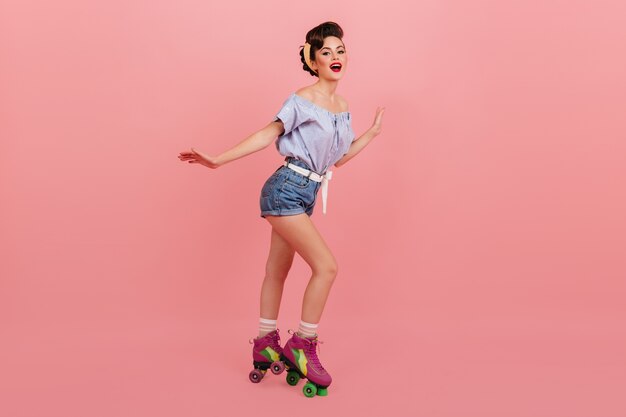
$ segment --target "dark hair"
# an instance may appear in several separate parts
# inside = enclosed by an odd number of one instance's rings
[[[316,51],[322,48],[324,44],[324,40],[326,37],[333,36],[342,39],[344,34],[342,29],[336,22],[327,21],[315,27],[308,32],[306,36],[306,41],[311,45],[310,52],[310,61],[314,60]],[[307,65],[304,56],[304,48],[301,48],[299,53],[304,70],[308,72],[313,76],[318,76],[318,74]]]

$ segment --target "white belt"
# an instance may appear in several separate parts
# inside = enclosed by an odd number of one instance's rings
[[[307,169],[291,163],[284,161],[284,165],[293,170],[309,178],[314,181],[323,183],[321,185],[323,208],[323,213],[326,214],[326,207],[328,187],[328,182],[332,177],[332,171],[328,170],[326,171],[325,175],[320,175],[314,172]]]

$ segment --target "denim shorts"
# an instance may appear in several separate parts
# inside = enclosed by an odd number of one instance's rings
[[[314,181],[291,169],[286,166],[281,165],[266,181],[263,186],[260,195],[260,203],[261,217],[268,215],[281,216],[305,213],[311,217],[316,201],[316,196],[318,191],[321,186],[321,182]],[[311,170],[311,169],[304,161],[291,157],[286,157],[285,160],[298,166]]]

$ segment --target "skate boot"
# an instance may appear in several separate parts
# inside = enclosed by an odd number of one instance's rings
[[[316,350],[319,342],[316,336],[312,338],[304,338],[289,329],[289,333],[293,335],[284,346],[281,358],[288,370],[288,374],[286,379],[288,384],[293,386],[297,384],[300,378],[307,378],[309,382],[304,385],[303,392],[306,397],[312,397],[316,395],[327,396],[327,387],[331,384],[332,378],[322,366],[317,356]]]
[[[285,365],[280,360],[283,350],[280,345],[279,329],[269,333],[263,337],[258,337],[254,339],[250,339],[249,342],[254,345],[253,350],[253,363],[254,369],[250,372],[249,377],[250,381],[254,383],[260,382],[263,378],[268,368],[271,368],[272,374],[279,375],[285,370]]]

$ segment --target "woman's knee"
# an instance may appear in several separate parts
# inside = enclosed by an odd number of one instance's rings
[[[336,260],[328,261],[317,265],[313,267],[312,266],[313,274],[324,278],[325,279],[332,281],[335,279],[338,273],[338,266]]]
[[[284,238],[283,238],[274,230],[272,230],[270,252],[267,261],[265,270],[267,279],[282,281],[286,279],[294,260],[295,251]]]
[[[286,256],[282,258],[270,258],[267,263],[265,271],[266,275],[266,279],[269,279],[281,281],[285,281],[292,266],[293,262],[293,254],[290,256]]]
[[[268,280],[279,281],[284,282],[287,278],[290,269],[289,268],[266,268],[265,275],[265,279]]]

